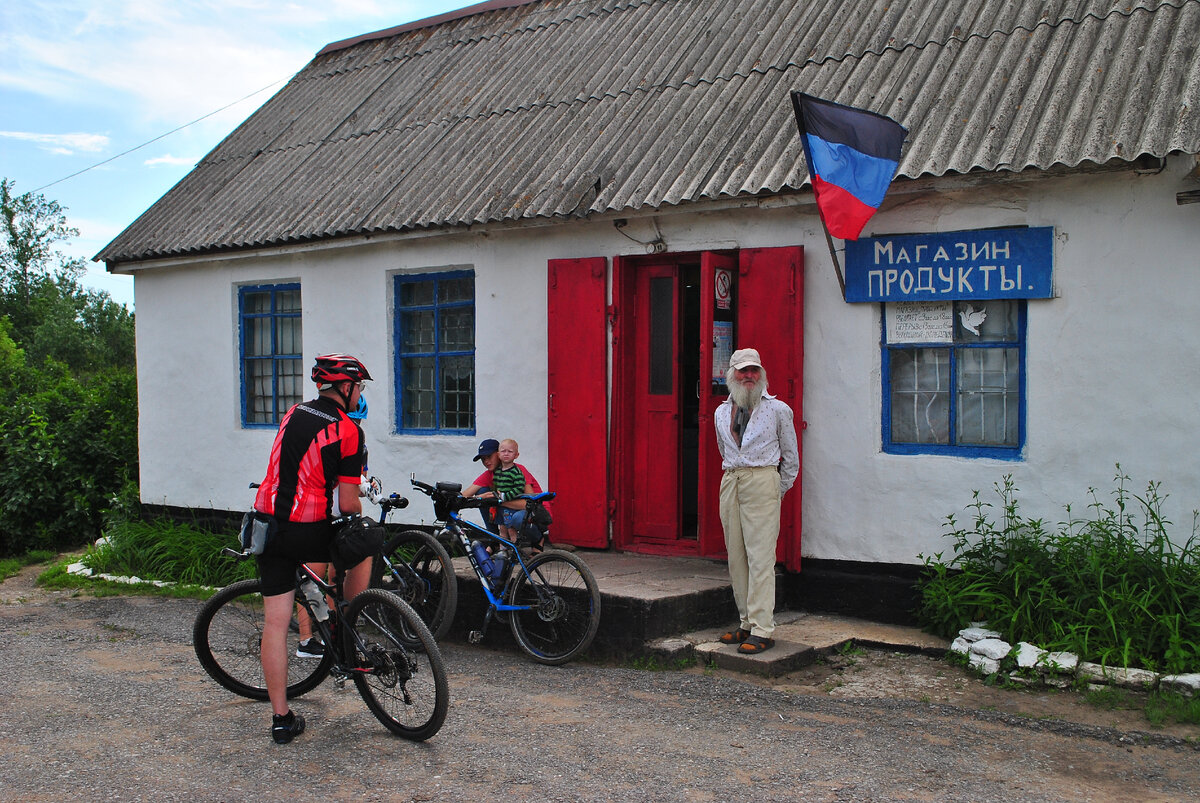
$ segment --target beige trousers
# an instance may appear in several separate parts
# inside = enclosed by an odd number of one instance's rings
[[[780,478],[777,468],[771,467],[730,469],[724,472],[720,487],[720,515],[724,531],[732,587],[740,619],[740,627],[757,636],[768,638],[772,636],[774,628],[776,546],[780,527]]]

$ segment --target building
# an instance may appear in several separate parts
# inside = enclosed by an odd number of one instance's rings
[[[277,421],[288,405],[312,394],[306,372],[318,352],[352,351],[374,372],[367,426],[372,472],[403,493],[409,477],[470,483],[476,446],[483,437],[516,437],[527,466],[560,496],[554,537],[585,546],[722,558],[716,500],[719,465],[711,430],[722,362],[731,347],[759,347],[775,392],[792,405],[802,434],[802,478],[786,503],[780,559],[792,571],[806,564],[888,572],[943,549],[943,521],[1011,474],[1027,512],[1056,522],[1066,502],[1084,510],[1088,488],[1110,489],[1117,462],[1136,484],[1160,479],[1171,496],[1165,514],[1185,530],[1199,501],[1200,239],[1200,0],[1052,0],[1042,3],[738,0],[494,0],[439,17],[330,45],[96,257],[136,280],[142,501],[152,504],[238,510],[250,504],[246,483],[260,478]],[[881,210],[834,264],[813,201],[789,95],[794,90],[884,114],[909,128],[899,172]],[[410,520],[432,520],[426,499],[414,500]]]

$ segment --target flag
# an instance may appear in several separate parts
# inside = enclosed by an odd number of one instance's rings
[[[907,129],[887,117],[865,110],[842,105],[795,91],[791,94],[819,213],[829,234],[845,240],[855,240],[881,203],[897,169]]]

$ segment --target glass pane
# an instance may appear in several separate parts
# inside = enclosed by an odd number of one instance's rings
[[[441,327],[441,338],[438,351],[460,351],[473,348],[474,342],[474,309],[470,307],[455,307],[442,309],[439,319]]]
[[[279,395],[275,421],[279,421],[289,408],[302,401],[302,395],[305,390],[305,376],[303,370],[303,362],[299,359],[284,359],[275,361],[278,374],[277,386]]]
[[[995,342],[1016,342],[1018,338],[1018,302],[1002,300],[990,300],[988,301],[967,301],[955,302],[954,329],[954,338],[956,343]]]
[[[401,339],[401,349],[403,353],[426,352],[434,352],[435,344],[435,332],[434,328],[435,314],[431,309],[420,311],[405,311],[400,313]]]
[[[440,283],[438,302],[442,304],[457,302],[474,301],[474,284],[473,277],[461,277],[455,279],[445,280]]]
[[[994,445],[1017,446],[1019,436],[1019,350],[1015,348],[964,348],[957,350],[957,403],[956,442],[961,445]]]
[[[672,395],[674,388],[674,358],[673,353],[674,339],[674,277],[655,277],[649,281],[650,349],[648,364],[648,385],[649,393],[659,395]]]
[[[416,428],[431,429],[435,427],[435,406],[436,396],[434,384],[434,358],[429,357],[403,359],[401,381],[403,405],[402,414],[402,427],[407,428]]]
[[[272,360],[247,360],[245,364],[246,398],[246,423],[270,424],[274,422],[272,399]]]
[[[897,443],[949,444],[950,365],[948,348],[890,349],[891,419],[891,442]]]
[[[277,319],[276,354],[283,355],[300,354],[302,350],[301,331],[301,317],[282,317]]]
[[[473,357],[467,356],[444,357],[441,361],[442,381],[442,429],[472,429],[474,422],[474,378]]]
[[[246,357],[266,357],[272,355],[271,340],[271,318],[248,318],[244,320],[244,345]]]
[[[301,313],[301,295],[299,289],[278,291],[276,294],[275,313]]]
[[[415,282],[403,282],[400,286],[400,306],[408,307],[422,305],[432,305],[434,301],[434,292],[435,282],[431,280]]]
[[[269,292],[247,292],[242,294],[243,308],[243,314],[249,315],[254,314],[266,314],[270,312],[270,306],[271,296]]]

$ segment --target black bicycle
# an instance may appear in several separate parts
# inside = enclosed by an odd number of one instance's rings
[[[480,581],[489,606],[481,628],[468,634],[472,643],[481,642],[492,619],[507,619],[517,644],[537,662],[554,665],[563,664],[585,651],[591,643],[599,627],[601,596],[593,574],[583,561],[572,553],[550,548],[528,555],[519,545],[460,517],[459,511],[469,508],[497,507],[498,500],[460,496],[461,484],[440,482],[435,487],[411,478],[411,485],[432,498],[437,521],[444,525],[438,536],[455,538],[462,548]],[[526,525],[532,527],[537,508],[556,495],[551,492],[522,496],[526,503]]]
[[[398,596],[410,605],[424,621],[436,639],[440,640],[449,631],[456,613],[458,590],[452,559],[444,545],[429,533],[418,529],[400,530],[397,526],[386,524],[390,511],[406,508],[408,500],[395,492],[388,496],[376,499],[381,511],[380,520],[389,533],[372,575],[372,586],[378,586]]]
[[[321,658],[297,658],[298,632],[294,621],[288,635],[288,698],[308,693],[332,673],[340,689],[351,678],[371,713],[392,733],[420,742],[436,734],[445,720],[449,703],[449,686],[441,653],[426,624],[408,604],[392,592],[370,587],[347,602],[343,596],[341,575],[330,584],[304,565],[297,573],[297,601],[305,608],[327,650]],[[269,699],[259,657],[264,618],[260,579],[237,581],[213,594],[194,619],[193,647],[205,671],[225,689],[255,700]],[[248,559],[250,555],[226,548],[221,553],[237,559]],[[329,608],[328,597],[336,602]]]

